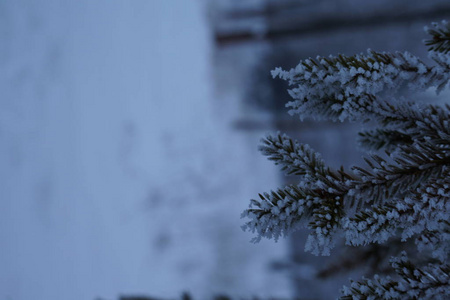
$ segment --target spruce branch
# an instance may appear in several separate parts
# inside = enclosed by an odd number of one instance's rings
[[[287,80],[292,87],[289,92],[293,100],[287,104],[291,113],[303,118],[376,122],[378,127],[360,132],[360,144],[371,150],[386,150],[387,158],[372,154],[365,158],[368,167],[353,166],[351,174],[343,169],[335,170],[327,166],[319,154],[306,145],[298,143],[285,135],[269,136],[262,140],[261,152],[278,165],[289,175],[296,175],[300,179],[298,184],[260,195],[260,200],[251,200],[250,207],[242,216],[250,219],[243,228],[257,233],[256,241],[262,237],[279,238],[302,226],[311,230],[304,249],[315,254],[329,255],[337,237],[344,236],[347,245],[356,246],[382,244],[388,240],[414,243],[423,258],[413,264],[404,253],[390,261],[395,274],[394,278],[375,276],[373,280],[365,279],[359,282],[353,282],[350,288],[344,288],[342,299],[450,299],[449,275],[450,231],[449,211],[450,183],[448,178],[450,167],[450,106],[424,105],[398,99],[398,94],[405,86],[412,91],[423,91],[433,86],[438,94],[448,84],[450,77],[450,26],[444,22],[426,31],[433,37],[425,43],[430,47],[429,54],[436,64],[430,67],[416,57],[406,52],[382,53],[368,50],[367,54],[348,56],[341,55],[304,60],[295,68],[285,72],[279,68],[272,71],[272,75]],[[387,93],[393,96],[387,100]]]
[[[447,103],[444,107],[433,105],[421,105],[410,103],[401,103],[396,105],[387,103],[382,108],[382,112],[379,119],[380,124],[386,129],[395,130],[400,130],[402,134],[410,135],[413,140],[417,141],[421,141],[425,140],[435,144],[437,146],[449,148],[450,144],[450,127],[449,123],[450,117],[450,107]]]
[[[271,72],[273,77],[279,77],[287,81],[295,87],[288,91],[294,100],[286,105],[291,108],[290,115],[298,114],[300,118],[311,117],[318,119],[344,120],[348,119],[353,121],[370,118],[377,108],[377,103],[372,102],[376,98],[372,97],[388,90],[393,90],[405,85],[414,91],[422,91],[430,87],[441,87],[446,85],[449,79],[448,71],[439,66],[428,66],[417,57],[407,52],[383,53],[368,50],[367,54],[348,56],[339,55],[327,58],[319,56],[315,59],[310,58],[300,62],[295,69],[283,71],[280,67]]]
[[[333,236],[340,227],[340,223],[344,215],[342,202],[338,196],[319,190],[313,190],[293,185],[267,193],[259,194],[260,200],[251,199],[249,208],[243,212],[242,217],[251,219],[245,223],[241,228],[258,234],[251,242],[259,242],[262,237],[277,239],[285,236],[299,228],[304,227],[312,230],[305,248],[306,249],[316,255],[329,255],[329,250],[333,247],[334,243]]]
[[[251,199],[249,208],[243,212],[242,216],[250,219],[242,228],[258,234],[251,242],[259,242],[261,237],[272,238],[278,240],[280,236],[285,236],[295,229],[299,227],[301,221],[312,214],[313,207],[317,206],[321,202],[320,195],[311,190],[302,189],[295,185],[291,185],[281,189],[267,193],[259,194],[260,200]]]
[[[379,150],[384,148],[387,151],[391,151],[395,150],[398,145],[407,144],[412,144],[412,137],[409,135],[401,132],[397,130],[377,128],[378,129],[362,131],[358,133],[359,135],[358,142],[360,146],[369,150]]]
[[[447,21],[443,21],[440,23],[432,23],[432,27],[425,27],[425,31],[431,36],[431,39],[424,41],[425,45],[429,46],[429,51],[433,51],[440,52],[447,54],[450,50],[450,25]]]
[[[422,184],[426,184],[428,179],[438,178],[447,172],[450,165],[450,153],[444,149],[436,148],[432,143],[417,143],[412,145],[401,145],[391,158],[394,162],[389,162],[382,158],[376,155],[372,155],[366,161],[369,166],[371,171],[355,166],[351,169],[362,179],[358,181],[351,182],[349,186],[350,190],[347,197],[351,199],[350,206],[354,205],[355,201],[366,199],[365,202],[371,204],[379,204],[385,199],[393,198],[402,196],[418,187]]]
[[[263,155],[267,156],[269,160],[274,160],[276,165],[282,165],[282,171],[286,171],[287,175],[302,175],[309,178],[320,177],[324,177],[330,174],[329,168],[326,168],[323,160],[319,154],[309,147],[309,145],[304,144],[300,144],[296,141],[294,141],[287,136],[278,134],[276,137],[268,136],[264,139],[261,140],[261,145],[259,148]]]
[[[376,109],[372,112],[375,121],[379,123],[380,127],[370,130],[363,131],[359,133],[359,139],[360,145],[369,149],[377,150],[384,148],[388,151],[394,151],[398,146],[416,143],[431,143],[442,148],[450,149],[450,106],[447,104],[443,106],[417,104],[409,102],[391,103],[381,100],[377,100],[372,95],[372,102],[377,104]]]
[[[439,228],[436,230],[425,230],[415,239],[415,243],[419,251],[425,253],[431,253],[430,256],[442,262],[448,261],[450,253],[450,227],[448,223],[444,220],[440,220],[438,224]]]
[[[430,264],[426,266],[418,267],[409,260],[405,252],[403,252],[400,257],[395,257],[391,259],[391,265],[397,275],[395,278],[388,277],[382,277],[375,275],[373,280],[365,278],[361,281],[357,282],[352,282],[350,287],[344,287],[342,291],[343,295],[340,300],[367,299],[443,299],[447,299],[450,295],[450,265]]]
[[[341,227],[342,220],[345,214],[340,196],[329,195],[320,205],[313,208],[313,212],[308,225],[307,228],[311,230],[305,245],[305,251],[310,252],[315,255],[330,256],[330,250],[335,247],[335,241],[338,236],[338,232]]]
[[[394,274],[394,270],[390,266],[389,262],[391,257],[400,255],[401,252],[407,249],[410,249],[415,246],[414,240],[409,240],[403,243],[400,238],[394,238],[389,240],[389,244],[370,244],[366,246],[352,247],[346,247],[335,260],[321,269],[317,274],[318,278],[326,279],[349,272],[356,269],[363,269],[366,275],[371,276],[377,274],[386,276]],[[420,259],[424,256],[417,257],[417,253],[414,253],[414,259],[419,261],[421,263],[430,263],[429,259]]]
[[[269,160],[273,160],[276,165],[282,165],[281,171],[286,171],[286,175],[297,175],[302,177],[302,184],[319,188],[333,192],[341,196],[346,189],[342,186],[346,180],[355,180],[356,178],[350,174],[343,171],[343,169],[335,171],[326,166],[320,154],[312,149],[308,144],[301,144],[290,138],[285,134],[281,135],[279,134],[276,136],[268,136],[261,140],[261,144],[259,148],[263,155],[267,156]]]
[[[378,205],[362,213],[346,225],[348,244],[360,245],[372,242],[384,242],[390,237],[389,230],[398,225],[395,221],[403,211],[397,211],[397,207],[385,202],[389,199],[398,199],[414,192],[416,188],[443,175],[450,165],[450,153],[444,149],[438,148],[429,143],[406,145],[402,145],[392,158],[392,163],[374,154],[366,161],[372,171],[357,167],[353,168],[354,174],[349,174],[343,170],[335,171],[327,167],[319,155],[308,146],[300,144],[285,135],[269,136],[262,141],[261,151],[290,174],[301,175],[301,180],[298,186],[292,186],[260,195],[260,201],[252,200],[250,208],[242,215],[251,219],[243,228],[258,233],[254,241],[259,241],[261,237],[277,239],[299,228],[300,220],[310,220],[307,226],[311,231],[304,249],[315,254],[329,255],[329,250],[334,244],[332,237],[341,228],[346,214],[343,207]],[[376,230],[354,230],[364,223],[355,224],[358,218],[362,221],[372,218],[373,228],[377,224]],[[358,242],[353,236],[359,236],[362,240]],[[365,234],[373,239],[363,239]]]
[[[449,250],[450,244],[449,228],[447,218],[450,208],[450,204],[446,201],[450,196],[449,184],[446,180],[438,179],[426,186],[418,189],[406,197],[393,200],[380,206],[374,206],[359,212],[353,217],[346,220],[344,227],[346,235],[347,244],[354,246],[365,245],[369,243],[382,243],[392,237],[397,237],[404,241],[412,237],[416,236],[416,243],[420,252],[426,249],[430,250],[433,257],[438,259],[443,262],[447,260],[449,253],[444,250]],[[434,243],[429,243],[432,239]],[[431,245],[435,247],[428,247]]]

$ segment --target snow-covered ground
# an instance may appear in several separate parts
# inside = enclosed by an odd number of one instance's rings
[[[257,153],[256,146],[259,137],[233,130],[230,125],[239,112],[235,99],[224,105],[213,99],[210,34],[201,1],[166,0],[116,1],[4,0],[0,5],[0,299],[22,300],[83,299],[115,299],[121,294],[143,294],[166,298],[175,298],[187,290],[200,300],[217,293],[245,296],[289,296],[289,280],[269,269],[270,262],[285,256],[286,244],[269,241],[256,245],[249,243],[251,236],[241,231],[240,213],[248,205],[248,199],[277,186],[277,173],[272,165]]]

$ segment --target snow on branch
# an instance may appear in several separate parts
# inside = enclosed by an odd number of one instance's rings
[[[379,150],[384,148],[388,151],[394,150],[398,145],[405,144],[412,144],[412,138],[410,135],[403,133],[398,130],[386,129],[382,128],[378,128],[373,130],[365,130],[359,133],[358,143],[364,148],[371,150]]]
[[[286,105],[292,109],[288,112],[292,115],[298,114],[302,120],[306,117],[312,117],[316,119],[347,120],[358,120],[370,118],[379,113],[375,96],[383,92],[397,89],[403,85],[414,91],[422,91],[431,87],[437,87],[439,91],[447,84],[450,76],[447,69],[439,65],[430,67],[415,56],[407,52],[384,53],[368,50],[367,55],[362,54],[350,56],[341,55],[337,56],[310,58],[300,62],[296,67],[287,72],[278,67],[272,73],[273,78],[278,77],[288,81],[294,87],[288,91],[294,100]]]
[[[372,155],[366,161],[370,168],[370,171],[366,169],[356,166],[352,168],[356,175],[360,177],[359,181],[350,182],[348,196],[352,197],[356,200],[361,200],[366,199],[365,203],[375,204],[380,203],[384,200],[395,197],[404,196],[413,191],[425,182],[430,179],[438,178],[444,174],[448,173],[450,165],[450,153],[446,149],[436,148],[433,144],[427,143],[419,143],[408,146],[400,145],[397,151],[391,154],[391,158],[394,162],[389,162],[382,158],[376,155]]]
[[[321,155],[313,150],[308,144],[301,144],[291,139],[285,134],[281,135],[279,134],[276,136],[269,136],[261,140],[261,145],[259,149],[269,160],[273,160],[276,165],[282,165],[282,171],[286,171],[287,175],[300,175],[304,184],[317,186],[316,187],[343,191],[341,187],[342,183],[345,179],[354,179],[351,175],[341,172],[332,171],[329,167],[326,167]]]
[[[348,172],[342,167],[338,170],[328,167],[319,154],[305,144],[301,144],[285,135],[269,136],[263,139],[259,150],[289,175],[297,176],[298,184],[260,195],[260,200],[251,200],[250,207],[241,215],[248,219],[243,228],[256,234],[255,242],[264,237],[278,239],[303,226],[311,230],[304,249],[317,255],[329,255],[338,237],[345,239],[348,246],[357,247],[369,244],[385,244],[389,241],[413,242],[423,258],[413,264],[403,252],[399,258],[392,258],[391,265],[396,277],[376,277],[352,283],[351,287],[343,289],[343,299],[450,299],[450,268],[448,264],[450,249],[450,107],[416,103],[399,99],[398,95],[405,87],[413,91],[422,91],[433,87],[438,92],[447,86],[450,76],[450,27],[445,21],[426,30],[433,38],[427,41],[430,56],[437,64],[429,67],[418,58],[408,53],[382,53],[369,50],[366,55],[318,57],[301,61],[297,67],[286,72],[277,67],[271,74],[289,81],[293,100],[287,104],[291,114],[318,119],[344,120],[365,122],[369,120],[375,126],[359,133],[360,145],[370,150],[385,150],[386,156],[371,153],[366,156],[367,167],[355,166]]]
[[[281,236],[285,236],[299,226],[300,221],[304,218],[311,215],[313,207],[318,205],[321,201],[319,195],[309,190],[304,190],[296,186],[291,185],[281,189],[267,193],[259,194],[260,200],[256,200],[252,199],[250,203],[249,209],[243,212],[242,217],[246,217],[250,219],[243,227],[244,230],[249,230],[258,234],[252,241],[257,243],[262,237],[273,238],[277,241]]]
[[[346,234],[346,241],[348,245],[356,246],[365,245],[369,243],[383,243],[393,236],[399,235],[403,242],[416,235],[416,242],[420,251],[427,249],[431,251],[433,257],[438,259],[443,262],[447,260],[450,254],[449,250],[450,235],[448,231],[450,230],[449,224],[447,219],[450,212],[450,203],[446,200],[450,198],[450,182],[448,178],[434,180],[426,187],[419,188],[408,196],[403,198],[396,198],[383,205],[373,207],[359,212],[353,217],[347,219],[344,226]],[[440,243],[430,248],[430,243],[427,243],[431,238],[440,239]]]
[[[269,136],[262,140],[260,150],[289,174],[301,176],[297,186],[290,186],[275,192],[260,194],[260,200],[252,200],[250,207],[242,216],[252,219],[244,225],[244,229],[256,232],[257,236],[253,241],[259,241],[261,237],[278,239],[299,228],[300,220],[308,219],[309,223],[304,226],[312,230],[304,249],[315,254],[328,255],[333,245],[332,235],[339,236],[338,231],[343,228],[343,220],[346,215],[343,207],[366,207],[370,205],[386,205],[385,208],[372,207],[372,216],[367,212],[362,213],[365,218],[376,216],[388,221],[397,215],[385,209],[391,209],[388,200],[408,196],[425,182],[436,179],[447,173],[450,163],[450,153],[444,148],[435,148],[433,144],[425,143],[398,147],[390,162],[376,155],[371,156],[365,160],[370,168],[353,167],[353,174],[340,170],[333,170],[326,166],[320,155],[309,147],[292,140],[286,135]],[[357,231],[347,222],[347,236],[360,236],[361,242],[357,242],[356,238],[349,244],[358,245],[369,243],[363,233]],[[383,242],[390,236],[382,231],[379,237],[375,235],[373,241]],[[366,234],[375,234],[371,230]],[[386,215],[392,216],[386,220]]]
[[[357,282],[352,282],[350,287],[344,287],[342,291],[344,295],[339,299],[343,300],[364,299],[430,299],[448,299],[450,296],[450,278],[448,275],[450,272],[450,266],[446,264],[431,263],[421,268],[414,265],[408,258],[405,252],[402,252],[400,257],[395,257],[391,259],[391,265],[400,279],[394,279],[388,276],[384,278],[376,275],[373,280],[365,278],[361,281]]]
[[[432,27],[425,27],[425,31],[431,36],[431,39],[424,41],[425,45],[429,46],[429,50],[443,53],[447,54],[450,50],[450,25],[447,21],[443,21],[440,23],[432,23]]]

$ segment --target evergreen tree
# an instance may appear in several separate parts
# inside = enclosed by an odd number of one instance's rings
[[[291,88],[288,93],[294,99],[287,104],[291,115],[319,120],[361,122],[374,126],[359,133],[359,142],[367,150],[366,167],[354,166],[351,171],[328,167],[319,154],[309,147],[280,134],[263,138],[260,151],[289,175],[298,175],[299,183],[261,194],[257,200],[251,200],[249,208],[242,214],[247,220],[243,228],[257,234],[253,241],[258,241],[263,237],[277,239],[301,227],[307,227],[310,231],[304,250],[317,255],[329,255],[338,238],[343,238],[349,247],[359,247],[364,245],[398,243],[399,247],[395,256],[388,258],[393,276],[374,275],[372,279],[365,278],[342,289],[342,299],[450,299],[450,266],[448,262],[450,246],[450,177],[450,105],[440,106],[410,100],[419,97],[424,90],[434,89],[438,94],[446,87],[450,77],[450,24],[443,22],[425,30],[432,37],[426,42],[433,65],[429,65],[408,52],[382,53],[369,50],[364,54],[349,56],[341,55],[304,60],[288,72],[277,67],[271,74],[288,81]],[[401,93],[409,90],[407,100]],[[400,245],[411,245],[412,240],[415,249]],[[419,255],[411,255],[412,250],[417,250]]]

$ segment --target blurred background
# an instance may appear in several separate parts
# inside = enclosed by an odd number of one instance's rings
[[[332,299],[352,274],[357,278],[364,270],[364,258],[349,263],[353,273],[339,273],[343,266],[328,267],[331,258],[315,257],[303,251],[305,232],[300,232],[289,239],[251,244],[252,235],[241,230],[240,214],[258,193],[271,190],[290,181],[257,151],[258,141],[267,132],[281,131],[310,144],[333,166],[348,166],[359,161],[353,128],[347,124],[301,123],[289,117],[283,104],[289,100],[284,82],[271,79],[270,70],[280,66],[289,69],[306,57],[341,53],[350,55],[370,49],[381,51],[407,50],[425,58],[423,25],[450,17],[450,2],[442,0],[423,1],[401,0],[364,1],[350,0],[77,0],[0,0],[0,300],[104,299],[129,299],[139,296],[155,299],[177,299],[185,292],[195,299],[211,299],[226,296],[244,298],[258,297],[263,298]]]

